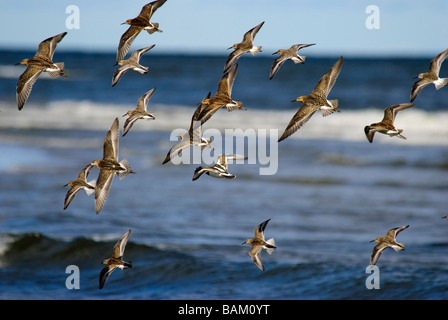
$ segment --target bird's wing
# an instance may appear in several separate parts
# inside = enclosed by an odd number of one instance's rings
[[[112,82],[112,87],[116,85],[122,77],[129,69],[129,67],[127,66],[119,66],[114,72]]]
[[[18,80],[16,91],[16,96],[19,110],[22,109],[30,94],[33,86],[39,76],[42,72],[42,70],[32,67],[28,66],[26,70],[21,75]]]
[[[243,38],[243,41],[248,41],[252,42],[262,26],[263,26],[264,22],[264,21],[262,22],[253,28],[246,32]]]
[[[229,71],[225,73],[218,83],[217,90],[217,94],[221,94],[226,95],[230,97],[231,95],[232,90],[238,67],[238,64],[234,64],[229,70]]]
[[[119,123],[118,118],[115,118],[115,119],[106,135],[105,140],[104,138],[103,153],[103,159],[106,158],[111,158],[116,160],[118,159],[119,139]]]
[[[388,246],[382,243],[380,243],[374,247],[371,254],[370,265],[375,265],[383,252]]]
[[[132,115],[128,117],[125,121],[123,128],[123,131],[122,136],[125,136],[127,133],[131,128],[135,122],[139,119],[140,119],[140,115],[138,114],[132,114]]]
[[[184,137],[184,139],[175,144],[169,151],[166,156],[162,164],[164,164],[168,162],[173,158],[181,153],[183,150],[191,145],[190,142],[190,138],[188,138]]]
[[[432,60],[430,63],[430,67],[429,68],[430,72],[432,72],[437,75],[439,75],[440,68],[448,53],[448,48],[440,53],[434,58]]]
[[[405,225],[407,226],[398,227],[391,229],[388,231],[387,235],[390,236],[394,238],[402,231],[409,227],[409,225]]]
[[[115,171],[105,170],[101,170],[98,177],[97,184],[95,188],[95,205],[96,213],[99,213],[103,208],[105,204],[108,197],[109,191],[115,175]]]
[[[152,96],[156,88],[153,88],[140,97],[137,102],[137,109],[140,110],[146,111],[147,109],[148,102]]]
[[[68,207],[71,202],[76,195],[82,188],[82,186],[80,185],[76,185],[72,187],[68,190],[68,191],[65,197],[64,202],[64,210]]]
[[[106,266],[101,270],[99,278],[99,289],[102,289],[104,286],[107,280],[116,267]]]
[[[163,5],[166,1],[167,0],[156,0],[158,1],[154,1],[143,6],[141,11],[139,15],[143,17],[149,21],[156,10]]]
[[[137,50],[132,53],[130,59],[132,59],[136,61],[137,63],[140,60],[141,56],[151,49],[156,45],[154,43],[153,45]]]
[[[253,246],[249,252],[249,254],[252,259],[259,269],[263,271],[265,270],[263,262],[260,255],[262,248],[262,246]]]
[[[328,72],[321,78],[313,91],[320,92],[322,92],[325,96],[329,96],[328,95],[335,83],[338,77],[341,70],[343,59],[342,55],[338,60]]]
[[[113,257],[115,258],[119,258],[123,257],[126,245],[130,236],[131,232],[131,230],[128,230],[121,238],[116,244],[113,249]]]
[[[377,128],[370,126],[366,126],[364,129],[365,134],[369,142],[372,143],[375,134],[378,130]]]
[[[271,68],[270,75],[270,79],[272,79],[278,71],[285,61],[289,59],[289,57],[281,56],[277,58],[276,58],[273,63]]]
[[[39,44],[38,49],[36,53],[36,56],[44,56],[52,60],[57,44],[62,40],[67,33],[66,31],[55,36],[48,38],[44,40]]]
[[[408,103],[404,103],[402,104],[398,104],[390,106],[385,109],[384,114],[383,121],[389,121],[393,122],[395,120],[396,114],[400,111],[411,107],[415,105],[414,104]]]
[[[281,137],[279,138],[279,142],[285,139],[294,133],[300,128],[310,119],[317,109],[317,108],[314,107],[307,104],[303,104],[302,106],[293,117],[289,123]]]
[[[414,83],[412,88],[411,91],[410,101],[413,102],[423,88],[430,84],[431,82],[425,79],[421,79],[423,80],[419,80]]]
[[[227,73],[230,68],[243,54],[247,52],[246,50],[242,49],[236,49],[230,53],[226,61],[224,69],[224,73]]]
[[[255,228],[254,232],[255,236],[255,238],[263,239],[264,241],[264,232],[267,225],[270,220],[269,218],[268,220],[267,220],[263,222]]]
[[[127,30],[121,37],[119,43],[119,47],[118,45],[116,60],[117,62],[121,60],[125,57],[129,50],[133,42],[142,29],[138,27],[134,26],[131,25]]]

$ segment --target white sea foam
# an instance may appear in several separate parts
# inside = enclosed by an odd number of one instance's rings
[[[13,128],[17,129],[100,130],[107,130],[115,117],[119,118],[121,123],[125,123],[122,115],[136,106],[129,105],[98,103],[87,101],[59,101],[42,105],[30,103],[26,105],[23,110],[18,111],[16,105],[0,102],[0,128],[5,129]],[[383,111],[376,109],[366,109],[362,110],[344,110],[323,118],[317,111],[308,122],[288,139],[330,139],[354,141],[367,141],[364,132],[364,127],[372,123],[382,121]],[[406,141],[376,133],[374,143],[402,143],[420,145],[448,145],[448,112],[429,112],[414,108],[398,113],[395,123],[396,127],[404,130],[403,134],[407,137]],[[256,110],[248,108],[247,112],[238,110],[231,112],[221,109],[203,127],[204,135],[209,128],[221,130],[228,129],[255,129],[278,130],[278,134],[281,135],[297,109],[280,110]],[[147,110],[155,115],[156,119],[145,125],[135,125],[132,130],[162,131],[169,132],[179,128],[188,129],[194,108],[185,106],[176,105],[150,104]]]
[[[6,252],[9,248],[11,243],[13,243],[14,239],[12,236],[5,234],[1,235],[0,236],[0,257],[2,257]],[[0,268],[4,266],[3,262],[2,264],[2,259],[0,259]]]

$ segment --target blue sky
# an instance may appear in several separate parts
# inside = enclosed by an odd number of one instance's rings
[[[266,21],[256,38],[255,44],[263,46],[263,54],[270,54],[280,48],[287,48],[294,43],[317,43],[314,47],[307,49],[301,53],[307,55],[313,54],[323,56],[346,55],[376,56],[381,55],[408,56],[433,56],[448,47],[448,0],[411,1],[407,0],[277,0],[168,0],[154,15],[152,21],[160,23],[160,27],[164,32],[150,35],[145,32],[138,36],[131,49],[131,51],[154,43],[158,52],[194,53],[198,52],[228,54],[227,48],[233,44],[241,41],[244,33],[262,21]],[[21,0],[17,1],[0,0],[0,27],[2,31],[0,38],[0,48],[13,48],[36,49],[39,42],[46,38],[65,31],[69,33],[58,46],[58,50],[116,51],[119,39],[128,27],[120,23],[138,15],[142,6],[150,1],[86,0]],[[67,29],[66,21],[70,14],[65,12],[68,5],[76,5],[79,9],[79,29]],[[375,5],[379,10],[379,29],[368,29],[365,22],[372,15],[365,10],[370,5]]]

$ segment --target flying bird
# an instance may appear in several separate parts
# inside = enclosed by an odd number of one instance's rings
[[[231,97],[234,82],[237,72],[238,64],[234,64],[227,73],[223,75],[218,83],[217,88],[216,94],[212,97],[202,102],[202,109],[197,118],[198,124],[200,123],[202,125],[214,115],[219,109],[224,108],[230,112],[238,109],[241,110],[248,110],[242,106],[242,102],[233,100]]]
[[[64,202],[64,210],[67,208],[76,195],[80,190],[84,190],[89,197],[95,191],[96,180],[92,180],[87,183],[87,178],[89,173],[92,166],[89,164],[79,172],[77,179],[68,182],[65,186],[69,186],[71,187],[66,194]]]
[[[122,35],[120,39],[119,44],[117,51],[116,61],[117,63],[125,57],[128,52],[130,48],[132,43],[142,30],[147,30],[148,34],[153,34],[155,32],[163,32],[159,28],[159,24],[154,22],[150,22],[150,20],[155,11],[163,5],[167,0],[157,0],[143,6],[139,15],[133,19],[128,19],[122,24],[126,24],[130,25],[127,31]]]
[[[241,244],[250,244],[252,247],[249,253],[250,256],[259,269],[263,271],[265,270],[263,262],[260,255],[263,248],[270,254],[276,249],[275,240],[272,238],[266,241],[265,242],[264,232],[267,225],[270,220],[271,219],[267,219],[255,228],[254,233],[255,234],[254,238],[248,239]]]
[[[119,269],[125,270],[132,267],[132,261],[124,261],[123,258],[126,245],[130,236],[131,230],[127,231],[115,245],[113,249],[113,253],[111,257],[102,261],[106,266],[101,270],[99,278],[99,289],[102,289],[109,277],[116,268],[121,268]]]
[[[432,59],[430,63],[429,70],[425,73],[420,73],[417,78],[422,79],[415,82],[411,90],[410,101],[411,102],[415,101],[414,100],[424,87],[432,83],[433,83],[437,91],[438,90],[447,85],[448,78],[440,78],[439,76],[440,68],[448,53],[448,49],[445,49],[443,52],[439,53],[436,57]]]
[[[218,178],[233,179],[237,176],[228,172],[228,161],[239,160],[247,160],[248,157],[234,154],[223,154],[218,156],[217,162],[212,166],[200,166],[195,169],[193,177],[193,181],[198,179],[204,173],[213,177]]]
[[[390,248],[394,249],[397,252],[401,250],[404,250],[405,246],[403,243],[396,243],[396,236],[402,231],[409,227],[409,225],[404,226],[391,229],[387,232],[386,236],[382,237],[378,237],[369,242],[376,242],[378,243],[373,249],[371,254],[370,265],[375,265],[381,255],[385,249]]]
[[[242,42],[234,44],[227,49],[234,49],[227,58],[224,69],[225,74],[230,68],[241,56],[247,52],[250,52],[254,57],[257,53],[261,52],[262,46],[256,46],[253,44],[255,36],[263,25],[264,21],[259,24],[250,30],[245,33]]]
[[[64,72],[64,62],[53,63],[52,59],[57,45],[65,36],[68,32],[64,32],[44,40],[39,44],[37,52],[33,58],[21,60],[17,65],[27,65],[26,69],[19,78],[16,89],[16,97],[19,111],[21,110],[26,102],[30,94],[34,84],[42,72],[46,72],[53,78],[60,76],[68,77]]]
[[[212,95],[210,91],[205,98],[198,105],[195,111],[192,116],[189,129],[185,134],[178,136],[181,140],[172,147],[168,152],[162,164],[164,164],[168,162],[175,157],[181,154],[183,150],[191,146],[198,146],[202,151],[207,147],[213,149],[211,142],[213,141],[213,137],[206,138],[202,136],[202,125],[200,121],[199,122],[199,117],[204,108],[209,105],[210,96]]]
[[[124,159],[118,163],[119,132],[119,122],[117,117],[112,124],[104,140],[103,151],[103,156],[102,160],[93,160],[90,165],[98,167],[100,171],[95,188],[95,207],[97,215],[102,210],[107,199],[111,185],[116,173],[121,180],[131,173],[134,175],[135,171],[131,170],[128,161]]]
[[[138,99],[136,108],[132,110],[126,111],[128,112],[122,116],[129,116],[125,121],[122,136],[125,136],[126,134],[131,128],[136,121],[140,119],[155,119],[154,115],[147,112],[147,108],[148,102],[151,97],[156,89],[154,88],[147,92]]]
[[[118,61],[116,65],[121,65],[114,72],[112,82],[112,87],[116,85],[125,73],[129,70],[137,71],[142,74],[146,74],[148,71],[148,67],[145,67],[140,64],[139,61],[142,55],[154,47],[156,45],[152,45],[147,47],[134,51],[131,55],[129,59],[123,60]]]
[[[277,54],[281,55],[275,59],[272,65],[270,73],[270,80],[273,78],[285,61],[290,60],[294,62],[296,64],[300,63],[304,64],[306,57],[304,56],[300,56],[298,53],[299,50],[310,46],[315,45],[315,43],[311,44],[298,44],[292,45],[288,50],[280,49],[276,52],[272,54],[274,55]]]
[[[338,105],[338,100],[328,100],[327,97],[330,91],[334,85],[338,77],[342,66],[343,58],[342,55],[329,71],[321,78],[312,92],[306,96],[300,96],[293,101],[298,101],[304,103],[293,117],[282,135],[277,142],[279,142],[285,139],[294,133],[308,121],[317,110],[321,110],[322,116],[327,116],[335,112],[341,112],[337,109]]]
[[[371,143],[373,142],[374,134],[377,132],[388,135],[391,137],[396,136],[402,139],[406,139],[406,137],[401,134],[403,130],[401,129],[396,129],[394,126],[394,122],[397,112],[414,106],[414,104],[408,103],[404,103],[402,104],[393,105],[388,107],[384,110],[384,116],[381,122],[370,124],[372,125],[364,127],[364,131],[369,142]]]

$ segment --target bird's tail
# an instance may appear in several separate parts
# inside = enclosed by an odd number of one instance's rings
[[[253,46],[251,50],[250,48],[250,53],[254,56],[258,53],[262,51],[262,46]]]
[[[148,33],[151,34],[152,34],[156,32],[164,32],[160,29],[159,28],[159,23],[153,22],[155,23],[152,23],[153,28],[147,30]]]
[[[270,239],[266,241],[267,245],[265,245],[265,248],[268,253],[268,254],[272,254],[272,253],[276,248],[275,242],[273,238]]]
[[[300,63],[304,63],[306,59],[306,56],[298,56],[300,57],[296,59],[292,59],[292,61],[296,64]]]
[[[443,87],[447,85],[448,81],[448,78],[440,78],[440,79],[434,82],[434,83],[436,90],[438,90]]]
[[[397,136],[402,139],[407,140],[407,138],[401,134],[403,131],[403,129],[398,129],[398,131]]]
[[[92,180],[89,182],[87,183],[93,187],[91,188],[85,189],[86,194],[89,196],[94,193],[95,189],[94,189],[96,185],[96,180]]]
[[[55,77],[62,76],[67,77],[67,75],[63,73],[65,64],[63,63],[65,62],[59,62],[54,64],[55,65],[58,67],[58,70],[52,71],[48,71],[48,74],[53,78],[57,78]]]
[[[398,243],[398,245],[393,245],[392,248],[397,252],[401,250],[404,250],[405,249],[405,245],[402,243]]]
[[[118,174],[119,179],[123,179],[124,178],[130,173],[136,173],[130,169],[130,165],[128,161],[125,159],[124,159],[119,163],[126,169],[122,171],[117,172],[119,173]]]

